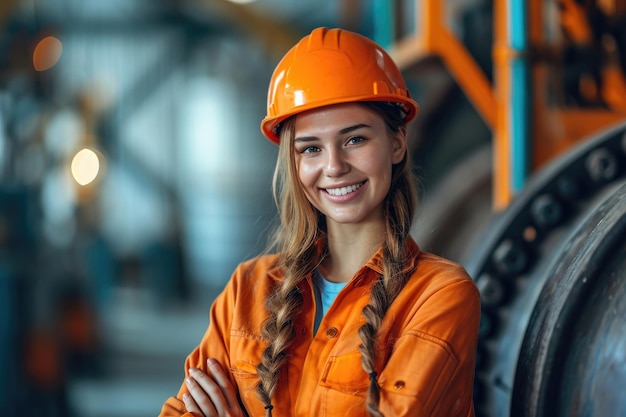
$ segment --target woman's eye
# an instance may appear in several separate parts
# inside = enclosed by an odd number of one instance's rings
[[[302,154],[309,154],[319,152],[320,149],[316,146],[309,146],[302,148],[299,152]]]
[[[347,143],[350,144],[357,144],[365,140],[365,138],[359,136],[355,136],[350,138]]]

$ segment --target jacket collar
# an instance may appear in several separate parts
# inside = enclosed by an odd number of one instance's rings
[[[408,260],[406,267],[402,272],[408,272],[415,269],[418,257],[421,250],[417,244],[411,236],[409,236],[406,241],[405,248],[405,255]],[[363,276],[362,272],[365,267],[379,274],[383,274],[383,251],[382,247],[376,251],[357,274],[359,276]],[[268,271],[268,275],[275,280],[279,280],[283,278],[283,273],[278,263],[278,256],[275,263]],[[319,239],[316,243],[316,248],[318,256],[321,256],[324,249],[324,243],[323,239]]]
[[[404,249],[405,253],[405,257],[408,261],[407,264],[402,272],[412,271],[416,266],[416,262],[420,252],[420,248],[410,235],[406,241],[405,247]],[[366,263],[364,266],[369,268],[378,273],[381,274],[383,273],[383,251],[382,247],[378,249]]]

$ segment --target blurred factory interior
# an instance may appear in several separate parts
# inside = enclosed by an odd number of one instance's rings
[[[477,416],[626,416],[626,403],[620,389],[626,381],[625,267],[626,82],[626,0],[397,0],[232,0],[1,0],[0,13],[0,416],[144,417],[157,415],[165,398],[176,393],[183,379],[183,359],[199,341],[207,324],[209,305],[239,262],[262,251],[275,214],[270,185],[277,150],[259,131],[270,73],[286,49],[316,26],[343,27],[367,35],[390,49],[422,110],[410,133],[422,202],[413,234],[423,248],[463,263],[477,282],[484,303],[475,392]]]

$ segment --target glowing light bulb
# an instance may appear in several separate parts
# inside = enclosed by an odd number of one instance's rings
[[[72,160],[71,165],[71,172],[74,179],[81,186],[87,185],[95,180],[100,170],[100,161],[96,152],[88,148],[84,148],[77,152]]]

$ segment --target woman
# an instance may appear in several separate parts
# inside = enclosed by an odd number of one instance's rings
[[[263,133],[280,147],[274,179],[274,191],[281,222],[273,240],[275,254],[263,255],[240,265],[211,308],[210,324],[199,346],[186,358],[187,377],[177,397],[171,397],[164,405],[160,416],[410,416],[473,416],[472,389],[480,308],[478,290],[461,266],[422,251],[409,235],[416,206],[416,189],[411,173],[406,124],[415,116],[418,106],[409,94],[398,68],[383,49],[363,36],[343,30],[318,28],[295,45],[280,62],[270,82],[267,115],[261,125]]]

